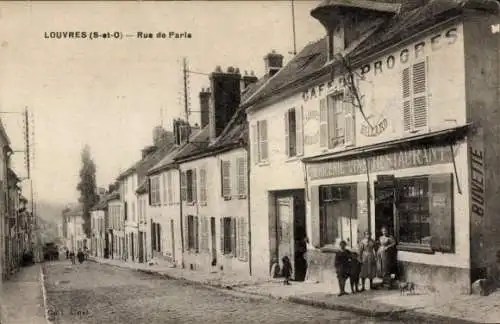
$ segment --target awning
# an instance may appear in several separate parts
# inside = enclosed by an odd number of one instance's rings
[[[338,152],[324,154],[312,157],[302,158],[303,163],[317,163],[337,159],[349,157],[369,156],[375,153],[400,149],[410,148],[417,145],[424,145],[435,146],[442,142],[448,144],[453,140],[460,138],[466,135],[472,124],[473,123],[468,123],[468,124],[457,126],[443,130],[402,138],[395,140],[349,149]]]

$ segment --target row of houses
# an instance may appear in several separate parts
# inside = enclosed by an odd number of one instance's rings
[[[334,280],[333,256],[339,241],[344,239],[354,251],[367,230],[376,240],[383,226],[396,238],[399,275],[420,285],[469,293],[471,282],[484,276],[500,245],[500,204],[498,199],[500,146],[499,117],[499,37],[491,28],[499,24],[498,2],[486,0],[348,1],[325,0],[310,12],[325,28],[326,36],[308,44],[283,67],[283,56],[273,52],[265,56],[266,74],[259,79],[233,68],[215,70],[210,76],[210,88],[200,91],[201,125],[192,127],[186,121],[174,120],[172,131],[155,130],[154,145],[145,149],[141,160],[119,176],[115,187],[103,197],[93,213],[93,254],[140,263],[160,257],[175,266],[197,271],[216,271],[260,278],[270,277],[271,266],[287,254],[291,258],[296,278],[303,278],[306,268],[299,252],[300,243],[307,236],[315,249],[308,252],[311,278],[325,283]]]

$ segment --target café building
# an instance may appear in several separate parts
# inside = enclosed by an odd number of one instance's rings
[[[495,2],[441,1],[438,5],[433,1],[410,2],[404,5],[374,1],[354,1],[348,2],[328,0],[312,10],[311,15],[320,21],[327,31],[325,38],[306,47],[307,55],[299,53],[298,58],[307,57],[318,68],[298,80],[293,80],[282,86],[280,94],[273,92],[291,107],[300,107],[302,128],[306,223],[306,233],[315,249],[308,251],[309,263],[308,268],[311,279],[326,283],[336,280],[333,262],[340,240],[346,241],[349,249],[356,251],[365,231],[377,240],[383,226],[396,241],[398,278],[414,282],[419,287],[469,293],[471,282],[485,275],[486,268],[494,259],[495,249],[499,244],[500,221],[494,217],[500,210],[497,196],[498,179],[493,166],[500,162],[497,153],[500,134],[493,121],[497,117],[498,87],[498,41],[490,26],[498,23],[498,6]],[[292,75],[304,67],[294,60],[283,71]]]

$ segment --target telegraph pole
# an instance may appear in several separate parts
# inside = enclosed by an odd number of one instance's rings
[[[297,54],[296,45],[296,38],[295,21],[295,15],[294,4],[294,0],[291,0],[292,18],[292,24],[293,42],[293,50],[292,54],[295,55]]]
[[[184,93],[184,105],[185,115],[186,121],[189,121],[189,105],[188,86],[188,80],[189,76],[187,59],[185,56],[183,59],[183,81],[184,89],[183,87]]]

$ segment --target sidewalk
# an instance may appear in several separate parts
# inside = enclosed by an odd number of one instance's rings
[[[7,281],[3,282],[1,286],[0,304],[1,312],[1,324],[24,324],[28,323],[39,324],[46,324],[47,322],[45,317],[41,278],[41,268],[39,264],[22,268]]]
[[[427,323],[500,323],[500,291],[495,292],[488,296],[464,295],[458,295],[453,292],[446,294],[434,294],[424,291],[416,290],[415,294],[402,296],[399,291],[375,290],[357,294],[351,294],[341,297],[336,297],[339,290],[337,284],[294,282],[289,286],[284,286],[281,281],[275,280],[259,281],[249,278],[238,278],[221,274],[212,274],[176,268],[170,268],[166,265],[152,265],[128,263],[118,260],[100,259],[94,261],[104,264],[130,268],[149,273],[167,277],[220,288],[229,288],[236,292],[248,295],[262,296],[286,300],[291,302],[329,309],[353,312],[367,316],[382,317],[406,321],[417,319]]]

